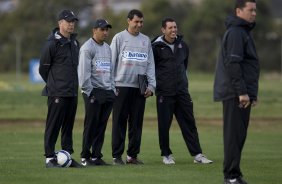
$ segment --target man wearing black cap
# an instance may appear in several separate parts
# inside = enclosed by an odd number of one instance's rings
[[[111,50],[109,45],[105,41],[109,33],[109,28],[113,27],[104,19],[99,19],[94,22],[92,32],[92,38],[88,39],[81,47],[79,55],[79,65],[78,69],[79,83],[85,104],[85,112],[84,127],[82,148],[81,157],[81,165],[86,166],[107,165],[105,161],[102,158],[103,156],[101,152],[104,140],[104,137],[108,119],[110,115],[115,97],[115,91],[112,68],[111,65]],[[92,146],[92,153],[89,151]]]
[[[39,72],[46,84],[42,92],[42,96],[48,96],[48,111],[45,130],[44,140],[44,144],[46,160],[46,167],[48,168],[59,167],[56,159],[55,146],[60,131],[61,129],[61,143],[62,149],[72,154],[74,152],[73,147],[72,132],[76,113],[77,105],[78,77],[77,72],[79,48],[79,44],[76,38],[77,34],[74,33],[75,22],[79,20],[71,10],[64,10],[59,13],[58,20],[58,24],[59,28],[55,28],[48,38],[44,46],[41,54]],[[70,167],[82,167],[73,158]]]

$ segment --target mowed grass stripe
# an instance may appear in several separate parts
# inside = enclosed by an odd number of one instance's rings
[[[0,183],[11,184],[39,183],[43,184],[58,183],[66,182],[70,184],[78,183],[82,184],[93,183],[100,183],[127,184],[131,183],[142,184],[153,183],[168,184],[189,183],[193,184],[212,183],[210,184],[222,183],[223,179],[222,172],[223,151],[222,134],[222,126],[220,123],[213,125],[209,125],[202,122],[198,122],[198,129],[201,143],[204,153],[215,162],[209,165],[204,165],[194,164],[192,158],[188,152],[183,140],[180,130],[176,122],[173,123],[170,135],[171,139],[170,141],[172,150],[176,159],[176,164],[171,166],[162,165],[158,142],[157,124],[153,121],[144,124],[144,127],[140,157],[146,164],[142,166],[126,166],[122,167],[116,166],[87,168],[79,169],[46,169],[44,164],[43,147],[43,141],[44,123],[37,124],[33,123],[0,124]],[[251,183],[263,184],[268,183],[272,184],[280,183],[281,179],[282,166],[281,155],[282,155],[281,142],[282,124],[268,122],[269,123],[261,124],[250,123],[248,136],[243,154],[241,166],[247,180]],[[74,146],[75,152],[72,156],[78,160],[80,156],[82,135],[83,127],[83,123],[76,123],[74,130]],[[104,159],[111,164],[111,126],[109,122],[103,149]],[[60,140],[58,140],[57,149],[60,149]]]

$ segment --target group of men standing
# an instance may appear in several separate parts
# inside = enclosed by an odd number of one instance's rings
[[[200,163],[204,164],[213,163],[202,152],[193,111],[193,103],[188,90],[188,83],[187,72],[189,53],[188,45],[183,41],[183,37],[177,34],[177,22],[171,18],[162,19],[161,28],[162,34],[151,41],[148,37],[140,32],[143,25],[144,18],[141,11],[134,9],[129,12],[127,18],[128,27],[114,36],[110,46],[105,41],[112,27],[105,19],[98,19],[93,22],[92,36],[80,47],[74,32],[74,26],[78,19],[71,10],[63,10],[58,17],[59,28],[54,29],[48,38],[41,55],[39,71],[46,84],[42,94],[48,97],[48,111],[44,139],[46,163],[46,168],[58,167],[55,155],[55,145],[61,129],[61,145],[63,150],[73,153],[72,131],[77,107],[78,85],[80,86],[85,106],[85,112],[81,159],[81,164],[72,159],[71,167],[93,166],[100,165],[108,165],[102,158],[102,148],[108,119],[112,111],[112,156],[114,165],[135,164],[144,164],[138,157],[140,150],[143,121],[146,99],[154,94],[156,95],[159,141],[163,164],[176,164],[169,143],[169,131],[174,114],[179,125],[189,153],[194,157],[194,163]],[[217,78],[215,84],[217,91],[224,93],[224,97],[216,95],[216,100],[222,100],[225,113],[223,118],[227,135],[223,135],[226,140],[225,145],[225,183],[244,182],[237,159],[236,168],[228,162],[234,163],[227,153],[237,146],[230,147],[229,143],[238,143],[235,133],[229,133],[231,124],[241,122],[247,124],[250,111],[249,103],[255,103],[257,94],[256,78],[249,77],[243,72],[249,68],[256,70],[253,60],[257,60],[252,40],[248,32],[241,28],[255,22],[249,22],[235,13],[235,22],[243,22],[244,26],[232,23],[232,29],[227,31],[229,35],[224,37],[223,56],[217,65],[222,67],[217,70]],[[138,75],[146,75],[148,85],[143,95],[139,92]],[[247,0],[241,0],[244,6],[236,7],[235,11],[249,11],[249,3],[255,11],[255,1]],[[125,160],[122,158],[125,147],[126,132],[128,128],[128,145]],[[246,133],[246,125],[243,134],[240,127],[236,125],[243,137],[239,144],[244,144]],[[223,79],[229,86],[227,95],[224,87],[218,84]],[[231,108],[232,102],[243,106],[236,110],[237,106]],[[236,153],[240,156],[243,145]],[[234,44],[240,48],[233,48]],[[258,77],[256,72],[253,77]],[[231,38],[233,35],[239,38]],[[233,113],[237,113],[233,119]],[[240,42],[236,40],[244,39]]]

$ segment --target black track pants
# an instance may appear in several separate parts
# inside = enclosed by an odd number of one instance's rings
[[[119,87],[118,86],[119,94],[114,102],[113,111],[112,137],[112,154],[113,158],[121,157],[124,151],[127,125],[128,122],[128,139],[129,137],[127,155],[133,157],[137,157],[137,155],[140,151],[143,120],[145,105],[146,100],[144,96],[140,95],[139,88]]]
[[[71,155],[74,151],[73,150],[73,146],[72,131],[73,129],[76,112],[77,106],[77,97],[48,97],[48,111],[45,130],[44,139],[45,156],[48,157],[52,157],[54,156],[55,146],[60,130],[61,130],[61,145],[62,149],[68,151]]]
[[[251,108],[250,106],[247,108],[239,108],[239,102],[238,98],[233,98],[229,100],[223,101],[223,112],[224,124],[223,128],[224,148],[224,168],[223,170],[225,178],[236,178],[242,176],[241,170],[240,169],[240,165],[241,155],[246,138]]]
[[[159,143],[161,151],[161,156],[167,156],[172,154],[169,144],[169,131],[172,121],[174,114],[179,125],[185,142],[188,150],[192,156],[194,156],[203,152],[200,146],[198,134],[196,125],[193,112],[193,102],[192,102],[189,94],[181,94],[183,95],[171,96],[157,96],[157,102],[158,121]]]
[[[89,97],[85,94],[83,92],[83,96],[85,107],[85,114],[84,125],[83,140],[82,147],[81,158],[85,158],[89,159],[90,157],[95,158],[102,158],[103,156],[101,152],[104,141],[106,126],[107,128],[107,122],[111,112],[113,104],[113,102],[110,102],[106,101],[102,103],[100,103],[97,99]],[[90,149],[92,146],[92,153],[91,155]]]

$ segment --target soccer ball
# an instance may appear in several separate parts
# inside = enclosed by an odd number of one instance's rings
[[[69,167],[71,165],[72,161],[71,156],[68,152],[64,150],[59,150],[61,151],[56,152],[57,162],[61,167]]]

